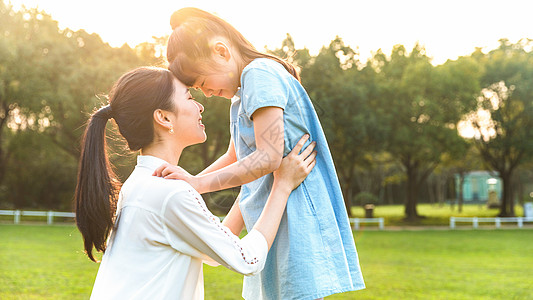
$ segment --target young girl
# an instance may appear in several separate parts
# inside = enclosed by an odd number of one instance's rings
[[[250,300],[265,299],[314,299],[337,293],[356,290],[364,288],[355,245],[339,183],[325,136],[313,106],[306,92],[300,83],[298,74],[292,65],[276,57],[258,52],[240,33],[225,21],[207,12],[193,8],[184,8],[174,13],[171,18],[172,33],[168,42],[167,55],[170,70],[186,85],[201,89],[206,96],[219,96],[232,99],[230,113],[232,136],[227,153],[195,177],[173,167],[162,166],[169,178],[185,179],[201,193],[242,185],[238,204],[247,228],[253,228],[265,206],[267,198],[272,188],[274,178],[270,173],[278,167],[283,156],[288,154],[303,133],[310,133],[311,139],[317,142],[317,167],[291,195],[275,241],[269,253],[265,268],[259,275],[244,278],[243,297]]]
[[[138,68],[122,76],[115,85],[110,96],[110,104],[92,114],[84,136],[75,198],[76,204],[76,222],[83,236],[86,253],[91,260],[95,261],[92,250],[105,251],[93,289],[91,299],[203,299],[202,262],[218,263],[244,275],[256,274],[263,268],[268,250],[272,244],[290,192],[301,183],[314,166],[313,146],[309,146],[299,154],[307,138],[303,138],[274,174],[274,185],[260,219],[242,240],[237,237],[244,225],[237,205],[233,208],[222,223],[208,211],[200,195],[185,181],[167,180],[153,176],[155,169],[163,163],[177,164],[183,149],[190,145],[204,142],[206,137],[201,115],[203,107],[192,99],[187,87],[180,82],[167,69],[149,68]],[[122,136],[127,140],[130,150],[142,152],[137,159],[137,165],[120,190],[106,154],[105,137],[106,124],[110,118],[114,119]]]

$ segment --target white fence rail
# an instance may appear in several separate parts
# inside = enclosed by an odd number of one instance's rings
[[[359,230],[360,226],[360,224],[369,223],[378,223],[379,229],[382,230],[384,229],[384,218],[350,218],[349,221],[353,224],[353,228],[356,230]]]
[[[43,211],[35,211],[13,210],[0,210],[0,216],[2,215],[13,216],[14,223],[19,224],[22,216],[29,216],[46,217],[47,221],[47,224],[53,224],[54,217],[60,217],[75,218],[75,212],[65,212]],[[350,218],[349,220],[355,230],[359,230],[361,224],[373,223],[377,223],[380,230],[384,230],[384,218]],[[219,219],[223,220],[224,216]]]
[[[524,222],[533,222],[533,217],[450,217],[450,229],[456,229],[456,223],[460,222],[467,223],[472,223],[473,228],[478,228],[479,223],[495,223],[496,228],[500,228],[502,223],[516,223],[519,228],[523,227]]]
[[[8,215],[8,216],[12,215],[14,218],[14,223],[19,225],[22,216],[38,216],[47,218],[47,224],[53,224],[53,217],[62,217],[75,218],[75,213],[71,212],[65,212],[43,211],[32,211],[10,210],[0,210],[0,215]]]

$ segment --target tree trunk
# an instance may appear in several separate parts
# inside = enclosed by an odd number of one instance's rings
[[[386,194],[387,202],[389,205],[393,205],[394,203],[393,193],[392,184],[390,183],[389,182],[386,186]]]
[[[514,201],[512,193],[512,171],[507,172],[500,172],[500,177],[501,175],[503,185],[502,200],[500,206],[500,210],[499,217],[515,217],[514,210]]]
[[[341,187],[343,194],[345,205],[349,219],[350,218],[353,216],[351,209],[352,205],[352,190],[351,183],[346,183],[341,186]]]
[[[510,187],[511,192],[509,206],[509,211],[511,215],[511,216],[516,217],[515,210],[515,197],[517,189],[517,187],[515,183],[518,181],[516,175],[515,177],[514,174],[510,176],[511,180],[511,189]]]
[[[461,213],[462,211],[464,199],[463,189],[464,185],[464,180],[465,174],[461,172],[459,176],[459,186],[458,205],[458,212]]]
[[[349,218],[353,217],[352,210],[352,189],[351,184],[349,188],[348,187],[348,192],[345,199],[344,198],[347,211],[348,216]]]
[[[437,188],[437,201],[439,205],[439,207],[443,207],[446,197],[446,189],[448,180],[448,176],[446,172],[445,174],[447,175],[442,175],[437,178],[439,178]]]
[[[0,144],[0,185],[2,184],[4,177],[6,171],[7,159],[1,146]],[[1,143],[1,138],[0,141]]]
[[[416,221],[419,216],[417,212],[417,206],[416,206],[418,198],[418,187],[417,172],[416,168],[408,167],[407,170],[407,193],[405,203],[405,216],[406,220],[411,221]]]
[[[7,155],[4,149],[3,150],[3,145],[5,145],[2,134],[4,130],[4,126],[7,124],[7,120],[10,112],[7,103],[2,101],[2,105],[0,109],[0,185],[2,184],[5,174],[6,170],[6,166],[8,161]]]
[[[432,182],[432,180],[428,180],[426,185],[428,189],[428,195],[429,201],[432,205],[433,204],[435,203],[436,193],[437,193],[436,190],[435,182]]]
[[[353,177],[355,173],[355,165],[353,164],[347,168],[338,168],[339,174],[342,174],[342,179],[339,178],[341,186],[341,190],[343,194],[344,201],[347,212],[349,218],[353,217],[352,210],[351,211],[352,203],[353,185],[354,179]]]
[[[518,205],[523,206],[524,206],[524,185],[520,179],[519,175],[515,178],[518,180],[514,181],[517,183],[517,188],[516,188],[518,196]]]

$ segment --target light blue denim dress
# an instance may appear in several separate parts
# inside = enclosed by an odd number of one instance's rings
[[[230,112],[232,138],[235,144],[237,159],[241,160],[256,150],[256,138],[251,117],[258,108],[270,106],[283,108],[284,133],[271,128],[260,135],[284,134],[284,155],[287,155],[305,133],[309,133],[312,141],[317,141],[317,164],[303,183],[291,194],[274,243],[269,252],[264,270],[258,275],[244,278],[243,297],[248,300],[269,299],[315,299],[338,293],[362,289],[364,285],[355,245],[339,183],[330,151],[318,118],[311,101],[301,84],[278,63],[270,59],[261,58],[255,60],[245,67],[241,76],[241,88],[232,100]],[[269,195],[273,181],[273,175],[269,174],[242,186],[240,194],[240,207],[247,230],[251,230],[258,219]]]

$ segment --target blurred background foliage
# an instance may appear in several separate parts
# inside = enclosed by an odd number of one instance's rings
[[[316,55],[311,55],[307,49],[296,49],[292,37],[288,34],[279,49],[264,49],[294,63],[300,68],[302,82],[312,99],[329,142],[343,190],[347,207],[357,206],[356,196],[361,193],[375,195],[377,204],[403,204],[406,220],[416,220],[421,217],[417,210],[417,203],[442,203],[460,198],[456,191],[454,175],[474,170],[497,171],[504,185],[499,216],[514,216],[514,205],[528,201],[533,175],[533,40],[525,39],[514,42],[501,38],[499,48],[483,53],[480,48],[468,55],[434,67],[421,44],[410,50],[401,45],[395,46],[390,54],[377,50],[368,61],[360,61],[356,50],[344,44],[342,38],[336,37]],[[44,12],[29,7],[16,11],[3,0],[0,4],[0,209],[30,209],[71,210],[76,177],[80,138],[89,114],[106,102],[105,95],[119,76],[126,71],[142,65],[165,66],[164,51],[167,37],[156,37],[133,48],[126,45],[119,48],[111,47],[95,34],[58,28],[57,22]],[[208,137],[207,143],[190,147],[184,153],[179,164],[194,174],[206,167],[226,151],[229,139],[229,100],[214,97],[207,100],[198,90],[192,93],[206,107],[203,117]],[[126,179],[134,166],[136,153],[129,153],[111,121],[108,132],[111,158],[121,178]],[[237,188],[205,195],[206,202],[216,214],[225,214],[238,194]]]

